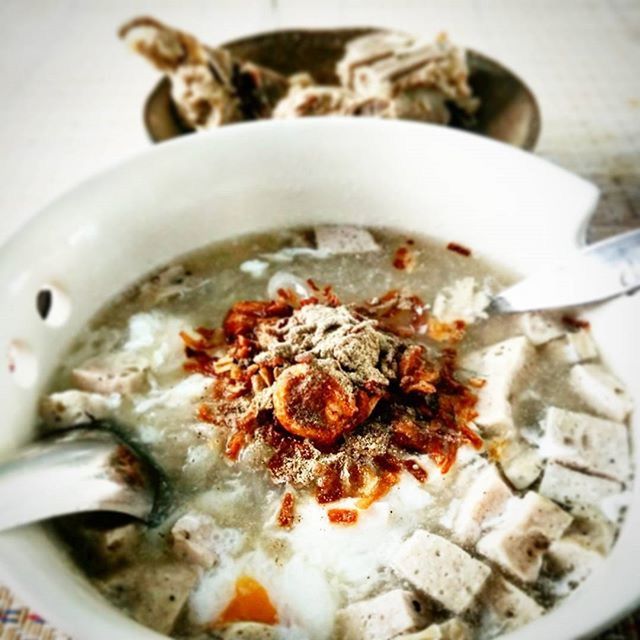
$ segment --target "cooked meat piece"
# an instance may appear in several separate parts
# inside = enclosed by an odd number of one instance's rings
[[[481,536],[485,522],[499,515],[504,509],[508,501],[513,494],[493,465],[489,465],[474,477],[463,497],[454,520],[453,531],[456,540],[465,545],[474,545]]]
[[[545,433],[542,449],[549,459],[592,473],[599,474],[624,482],[628,479],[631,469],[628,428],[624,424],[607,420],[582,413],[569,411],[551,406],[546,412],[542,425]]]
[[[466,623],[457,618],[453,618],[445,622],[431,625],[425,629],[413,633],[405,634],[398,636],[396,640],[471,640],[472,636],[471,630]]]
[[[137,621],[163,634],[170,634],[199,576],[198,569],[180,562],[151,562],[130,565],[113,573],[104,579],[96,582],[97,586],[113,601],[130,612]]]
[[[341,384],[335,376],[323,369],[307,364],[297,364],[286,369],[276,380],[273,393],[274,414],[280,424],[289,432],[322,444],[330,444],[353,426],[353,420],[357,411],[357,407],[354,395],[349,388]]]
[[[219,555],[225,545],[224,540],[228,531],[218,526],[214,519],[206,514],[195,512],[189,512],[178,519],[171,530],[174,551],[178,557],[183,558],[189,562],[199,565],[208,570],[217,563]]]
[[[507,480],[518,490],[522,490],[533,484],[539,477],[542,471],[543,465],[543,460],[540,454],[539,450],[527,444],[523,441],[516,441],[510,446],[506,447],[504,453],[500,458],[500,466]]]
[[[432,43],[424,43],[404,34],[392,33],[374,33],[354,39],[347,45],[344,57],[338,64],[336,70],[343,85],[354,90],[358,96],[396,99],[409,92],[408,99],[416,99],[415,91],[426,90],[421,97],[424,113],[438,114],[436,118],[425,118],[433,121],[448,122],[450,118],[443,101],[451,102],[466,113],[473,113],[479,105],[473,97],[468,81],[469,73],[465,51],[452,45],[443,33]],[[427,109],[426,100],[430,96],[433,100],[433,108]]]
[[[352,604],[338,612],[336,622],[342,640],[390,640],[399,634],[414,629],[425,622],[426,611],[423,603],[410,592],[399,589],[395,589],[370,599]]]
[[[531,491],[506,511],[501,524],[480,539],[477,545],[478,552],[500,565],[504,570],[524,582],[532,582],[537,579],[542,563],[542,557],[551,542],[559,538],[571,523],[572,517],[551,501]]]
[[[553,355],[565,362],[572,365],[594,360],[598,357],[599,353],[597,347],[589,330],[581,329],[578,331],[566,334],[564,339],[556,341],[551,345],[553,351]]]
[[[499,575],[494,575],[488,582],[487,586],[481,598],[488,608],[489,616],[492,620],[493,624],[500,628],[503,633],[511,631],[541,616],[544,612],[544,608],[528,595],[510,582]]]
[[[610,551],[614,543],[617,530],[616,525],[609,520],[597,507],[581,506],[579,510],[573,509],[575,519],[565,533],[564,538],[570,537],[573,540],[575,540],[588,549],[592,550],[604,556]]]
[[[102,568],[114,568],[121,565],[133,556],[140,540],[142,524],[136,523],[128,523],[111,528],[84,528],[82,532],[89,547],[92,559],[100,562]]]
[[[317,249],[333,254],[349,254],[379,251],[380,247],[368,230],[360,227],[347,225],[325,225],[314,228],[315,241]]]
[[[144,360],[132,355],[121,353],[117,353],[108,356],[94,358],[73,369],[71,375],[72,380],[74,385],[82,390],[105,395],[116,393],[126,395],[137,393],[146,389],[148,365]]]
[[[403,543],[391,561],[391,567],[398,575],[454,613],[459,614],[468,608],[481,590],[491,571],[489,567],[476,559],[456,545],[441,537],[423,530],[419,530]]]
[[[278,102],[272,114],[274,118],[293,118],[309,116],[340,115],[355,115],[357,109],[361,102],[351,90],[342,87],[322,86],[294,86],[283,99]]]
[[[120,404],[120,396],[107,397],[101,394],[75,390],[68,390],[51,394],[42,398],[39,409],[41,418],[47,427],[54,428],[66,428],[108,418]]]
[[[154,19],[145,17],[132,20],[121,28],[120,35],[135,50],[170,78],[172,98],[186,124],[195,129],[205,129],[243,119],[241,104],[233,84],[234,63],[229,53],[221,49],[208,49],[193,36],[167,26]]]
[[[281,630],[271,625],[253,622],[237,622],[215,629],[220,636],[221,640],[280,640],[283,636]]]
[[[609,371],[599,364],[579,364],[572,368],[570,376],[571,384],[575,390],[592,410],[603,417],[619,422],[624,421],[632,410],[633,403],[623,383]]]
[[[580,505],[592,505],[597,506],[605,498],[620,493],[623,485],[616,481],[598,476],[590,475],[552,461],[547,464],[539,489],[540,494],[566,506],[573,507]]]
[[[348,43],[343,57],[336,66],[336,72],[342,85],[348,87],[353,87],[354,75],[357,69],[383,59],[391,58],[396,51],[410,47],[414,40],[412,36],[397,32],[375,32],[353,39]]]
[[[471,323],[487,315],[484,311],[490,302],[490,298],[487,291],[481,287],[473,277],[466,277],[455,281],[452,285],[443,288],[436,296],[432,310],[433,315],[441,322],[451,323],[457,320],[461,320],[467,323]]]
[[[482,377],[487,382],[478,391],[477,417],[475,421],[491,435],[506,435],[513,432],[514,428],[510,399],[513,388],[526,363],[534,357],[534,349],[527,338],[520,336],[505,340],[470,354],[462,359],[461,366],[472,375]]]
[[[568,535],[552,543],[548,552],[548,556],[552,568],[564,575],[570,575],[571,579],[576,582],[580,582],[586,578],[599,563],[603,561],[604,557],[601,553],[583,544],[580,539],[572,535]]]
[[[417,87],[404,90],[389,101],[389,106],[385,111],[384,115],[389,118],[409,120],[445,125],[450,123],[451,117],[447,104],[446,97],[438,91],[424,87]],[[376,98],[377,103],[381,104],[382,98]]]
[[[558,338],[565,334],[565,330],[561,322],[541,313],[525,313],[520,316],[519,323],[522,333],[528,338],[530,342],[536,346],[540,346]]]
[[[163,303],[169,300],[182,296],[192,291],[203,284],[205,281],[193,275],[182,265],[176,264],[168,267],[160,271],[141,284],[139,290],[144,302],[151,306],[155,306]]]

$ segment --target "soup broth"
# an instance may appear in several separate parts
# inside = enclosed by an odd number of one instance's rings
[[[155,528],[112,516],[73,516],[55,527],[95,586],[113,603],[144,624],[175,638],[307,638],[311,639],[492,638],[537,618],[568,595],[610,551],[623,517],[625,490],[631,481],[627,420],[631,404],[622,386],[603,363],[586,323],[574,317],[540,313],[489,318],[484,310],[492,295],[516,279],[507,269],[475,256],[469,248],[386,229],[328,227],[279,231],[227,240],[183,257],[142,280],[105,306],[73,342],[41,404],[42,429],[49,430],[97,421],[116,424],[128,439],[146,450],[165,472],[173,489],[171,506]]]

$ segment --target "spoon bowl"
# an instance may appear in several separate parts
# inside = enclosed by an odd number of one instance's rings
[[[520,78],[501,64],[478,52],[469,49],[470,85],[482,104],[473,122],[464,122],[454,114],[453,127],[463,129],[531,151],[536,145],[541,129],[540,109],[532,92]],[[285,75],[307,71],[321,84],[337,84],[335,66],[342,57],[348,42],[354,38],[382,30],[373,28],[343,28],[322,30],[283,30],[254,35],[220,44],[237,59],[250,61]],[[144,107],[144,122],[152,141],[159,142],[192,132],[181,120],[170,97],[170,81],[164,77],[151,92]]]

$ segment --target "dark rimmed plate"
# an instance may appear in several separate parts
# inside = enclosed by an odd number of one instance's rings
[[[536,145],[541,130],[541,116],[537,102],[532,92],[520,78],[499,63],[477,52],[469,50],[470,82],[475,94],[480,98],[481,106],[473,123],[453,122],[455,126],[531,151]],[[320,84],[336,84],[335,66],[344,53],[346,43],[355,37],[379,30],[371,28],[341,28],[328,30],[283,30],[254,35],[222,44],[238,59],[251,61],[286,75],[302,71],[309,71]],[[156,85],[146,102],[144,112],[145,125],[152,140],[159,142],[191,132],[180,120],[171,99],[169,79],[164,78]]]

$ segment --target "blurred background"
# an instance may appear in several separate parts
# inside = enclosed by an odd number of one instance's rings
[[[2,0],[0,7],[0,85],[3,95],[0,104],[0,242],[52,199],[94,173],[152,145],[143,125],[142,112],[145,99],[160,75],[128,49],[115,35],[120,24],[137,15],[151,15],[212,45],[243,35],[287,27],[379,26],[404,30],[431,38],[444,29],[456,44],[473,48],[503,63],[524,79],[536,95],[542,111],[542,134],[535,152],[597,183],[604,193],[590,232],[591,240],[640,225],[640,1],[636,0],[399,0],[323,1],[285,0]],[[12,601],[11,595],[0,587],[0,639],[58,638],[33,614]],[[639,638],[632,618],[605,636],[610,639]]]

